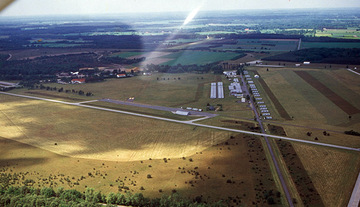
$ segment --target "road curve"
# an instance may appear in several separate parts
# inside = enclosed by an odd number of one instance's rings
[[[323,143],[304,140],[293,138],[267,134],[265,135],[261,133],[242,130],[214,126],[184,121],[154,116],[143,114],[136,113],[125,111],[117,110],[106,108],[87,105],[83,105],[80,103],[74,103],[56,100],[31,96],[17,94],[5,92],[0,92],[0,94],[15,96],[25,98],[39,100],[47,101],[57,103],[88,108],[118,113],[142,117],[154,119],[171,122],[190,125],[208,128],[221,130],[234,132],[253,135],[270,137],[271,138],[280,139],[290,141],[303,143],[316,145],[333,148],[354,151],[360,151],[360,148],[355,148],[338,145],[330,144]]]
[[[5,60],[8,61],[10,61],[11,57],[12,59],[12,54],[9,53],[9,57]]]

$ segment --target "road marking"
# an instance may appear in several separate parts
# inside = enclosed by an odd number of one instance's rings
[[[360,148],[355,148],[337,145],[317,142],[305,140],[294,138],[280,136],[248,131],[228,128],[214,126],[184,121],[154,116],[136,113],[125,111],[117,110],[106,108],[99,107],[88,105],[81,105],[81,104],[62,101],[31,96],[16,94],[5,92],[0,92],[2,94],[20,97],[32,99],[52,102],[75,106],[100,110],[131,115],[160,120],[177,123],[190,125],[202,127],[207,128],[215,129],[240,133],[260,136],[264,136],[268,137],[290,141],[303,143],[316,145],[334,148],[339,149],[354,151],[360,151]]]

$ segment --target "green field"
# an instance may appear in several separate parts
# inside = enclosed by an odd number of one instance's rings
[[[291,40],[287,40],[265,39],[239,39],[238,41],[237,39],[237,44],[225,44],[221,47],[217,47],[217,49],[228,50],[237,50],[242,51],[240,50],[251,51],[259,51],[274,52],[278,52],[291,51],[296,50],[296,49],[298,45],[298,41]]]
[[[347,29],[332,29],[320,30],[316,30],[316,32],[315,36],[320,37],[328,37],[346,39],[360,39],[360,31],[357,31],[357,28],[349,28]]]
[[[348,87],[349,85],[348,83],[341,81],[341,82],[332,77],[333,73],[332,71],[322,71],[316,70],[318,71],[309,71],[310,74],[314,77],[333,91],[337,94],[339,95],[354,106],[360,109],[360,104],[359,106],[360,100],[360,94],[353,91]],[[348,71],[343,71],[341,72],[345,73]]]
[[[301,46],[302,50],[304,48],[360,48],[360,43],[358,42],[302,42]]]
[[[128,58],[130,57],[145,54],[142,52],[121,52],[119,53],[113,53],[111,56],[119,57],[124,58]]]
[[[229,60],[236,57],[240,55],[239,53],[223,52],[218,52],[198,51],[182,51],[184,52],[179,52],[164,56],[162,57],[172,59],[174,59],[170,61],[163,64],[174,65],[180,64],[185,65],[189,65],[193,64],[202,65],[211,63],[225,60]]]

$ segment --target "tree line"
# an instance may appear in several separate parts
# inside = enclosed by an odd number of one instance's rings
[[[227,206],[225,202],[220,201],[215,203],[209,204],[197,201],[196,199],[190,200],[183,198],[177,193],[173,193],[170,195],[164,195],[160,198],[154,198],[152,199],[144,197],[142,193],[137,193],[133,194],[129,192],[125,194],[115,193],[104,194],[91,188],[87,188],[83,193],[73,189],[67,190],[61,187],[55,190],[52,188],[44,187],[40,189],[25,186],[17,187],[12,186],[8,187],[0,186],[0,206],[8,207],[17,206],[25,206],[29,207],[36,206],[47,206],[51,207],[64,206],[88,207],[113,206],[121,205],[130,206],[164,207],[180,206],[199,207],[211,206],[218,207]]]
[[[151,72],[153,72],[157,71],[163,73],[183,73],[187,72],[202,73],[208,73],[211,71],[215,73],[213,74],[222,74],[224,70],[223,70],[222,66],[217,64],[218,63],[210,63],[212,64],[199,65],[195,64],[189,65],[185,65],[179,64],[171,66],[169,65],[160,65],[150,64],[146,65],[147,70]]]
[[[342,48],[310,48],[308,49],[304,49],[281,54],[269,57],[263,58],[263,60],[270,61],[278,61],[299,62],[308,61],[320,63],[346,64],[360,64],[360,48],[354,48],[350,49]]]
[[[62,92],[69,93],[73,93],[81,95],[91,96],[95,95],[91,92],[87,92],[85,93],[84,91],[80,90],[76,91],[78,90],[70,89],[72,90],[68,89],[64,89],[63,87],[59,88],[55,87],[45,86],[41,84],[39,85],[35,85],[32,87],[29,88],[32,89],[37,89],[51,91],[56,91],[60,93]]]

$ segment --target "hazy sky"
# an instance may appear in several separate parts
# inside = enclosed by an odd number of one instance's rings
[[[292,8],[326,8],[349,7],[360,7],[360,0],[17,0],[1,12],[0,16],[15,16],[38,15],[78,14],[112,14],[134,12],[151,12],[174,11],[190,11],[200,6],[201,10],[230,10],[253,9],[269,9]]]

